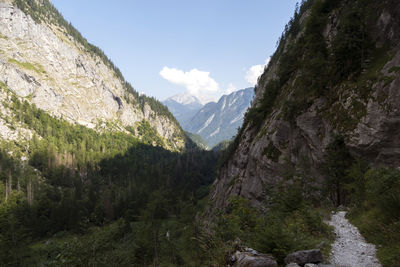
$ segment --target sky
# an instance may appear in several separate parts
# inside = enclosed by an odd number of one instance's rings
[[[67,21],[71,22],[89,42],[101,48],[120,70],[136,91],[163,100],[173,95],[187,92],[199,98],[201,102],[216,101],[221,95],[245,88],[254,86],[265,65],[275,50],[277,41],[294,11],[297,0],[135,0],[51,0]]]

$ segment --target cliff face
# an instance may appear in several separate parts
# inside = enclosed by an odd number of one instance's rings
[[[318,180],[324,179],[321,165],[324,161],[325,150],[335,135],[343,136],[346,144],[352,154],[365,160],[373,166],[383,164],[396,167],[400,167],[400,137],[398,133],[400,126],[400,28],[400,3],[396,1],[306,1],[290,22],[270,63],[258,82],[255,99],[250,111],[246,114],[244,124],[220,170],[219,176],[214,185],[211,196],[215,208],[225,208],[230,196],[239,196],[249,199],[252,205],[262,208],[262,203],[268,199],[268,191],[290,171],[302,171]],[[351,38],[359,33],[360,39]]]
[[[136,127],[142,120],[148,121],[151,125],[165,141],[165,147],[175,150],[184,148],[184,135],[179,125],[169,112],[161,107],[162,112],[154,108],[154,104],[161,106],[157,101],[137,94],[123,79],[118,70],[108,61],[101,58],[99,54],[89,52],[87,48],[74,37],[70,35],[69,31],[49,15],[43,15],[40,20],[34,19],[17,7],[16,1],[8,1],[2,0],[0,4],[0,81],[20,97],[33,103],[38,107],[57,117],[92,128],[124,131],[126,126]],[[37,6],[41,6],[45,2],[33,1]],[[17,1],[21,4],[25,1]],[[1,127],[7,127],[4,123]]]

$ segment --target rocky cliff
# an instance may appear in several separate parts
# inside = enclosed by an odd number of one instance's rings
[[[262,207],[264,202],[268,200],[268,193],[288,172],[304,171],[318,181],[324,178],[321,169],[327,147],[335,136],[343,136],[345,143],[355,157],[360,157],[372,165],[383,164],[396,167],[400,167],[400,137],[398,133],[400,126],[400,3],[394,0],[320,1],[305,1],[288,24],[282,35],[277,49],[270,63],[258,81],[254,103],[245,117],[244,123],[235,141],[231,146],[212,190],[211,198],[216,208],[226,208],[229,196],[239,196],[249,199],[253,206]]]
[[[7,87],[19,97],[32,103],[56,117],[65,119],[70,122],[99,130],[109,130],[126,131],[127,125],[136,128],[143,120],[148,121],[163,139],[165,148],[177,150],[184,148],[184,134],[179,125],[167,109],[154,99],[139,95],[124,79],[119,71],[103,53],[96,47],[90,44],[69,24],[62,17],[48,0],[41,1],[1,0],[0,5],[0,81],[3,87]],[[6,107],[0,107],[4,110],[0,120],[0,125],[2,129],[2,137],[9,139],[19,134],[10,128],[15,128],[4,122],[6,111]]]

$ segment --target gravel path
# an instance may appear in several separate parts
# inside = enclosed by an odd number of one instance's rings
[[[345,211],[340,211],[331,215],[331,220],[327,223],[333,227],[336,235],[336,239],[332,246],[332,249],[330,259],[331,264],[342,267],[379,267],[381,265],[376,257],[376,250],[373,244],[366,243],[365,239],[361,235],[357,228],[351,224],[349,222],[345,217],[346,213]]]

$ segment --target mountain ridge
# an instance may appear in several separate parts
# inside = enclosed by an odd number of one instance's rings
[[[249,200],[252,206],[263,209],[263,200],[269,197],[268,192],[291,173],[303,173],[322,184],[327,174],[323,172],[327,151],[331,145],[346,146],[354,157],[358,157],[375,167],[381,164],[394,167],[399,166],[399,138],[393,134],[398,126],[399,110],[393,107],[399,106],[400,99],[396,90],[399,86],[400,78],[396,70],[400,63],[400,51],[398,45],[400,39],[399,4],[395,1],[386,1],[384,5],[377,2],[354,1],[348,8],[343,1],[306,1],[300,10],[289,23],[282,36],[270,63],[258,81],[255,100],[246,115],[242,126],[237,136],[228,149],[219,176],[215,182],[211,198],[216,209],[223,209],[227,207],[231,197],[238,196]],[[342,199],[332,199],[336,203],[342,203]],[[364,38],[353,38],[360,33]]]
[[[203,106],[198,99],[194,96],[187,93],[181,93],[183,94],[178,94],[168,98],[161,102],[167,106],[170,111],[175,117],[179,121],[180,125],[184,128],[184,126]]]
[[[137,127],[143,120],[148,121],[164,140],[164,146],[174,150],[178,150],[184,148],[184,133],[175,119],[163,105],[154,99],[138,94],[129,83],[125,81],[121,73],[100,49],[88,43],[75,28],[68,24],[48,0],[29,2],[17,0],[0,2],[0,35],[1,50],[0,59],[0,81],[13,91],[19,96],[49,112],[54,116],[75,123],[99,130],[106,129],[127,132],[126,127]]]
[[[230,94],[224,95],[216,102],[212,102],[208,103],[197,112],[188,123],[183,125],[183,128],[190,132],[200,134],[207,143],[212,147],[222,141],[232,139],[236,134],[238,129],[242,123],[244,115],[250,105],[254,95],[254,88],[248,88],[236,91]]]

